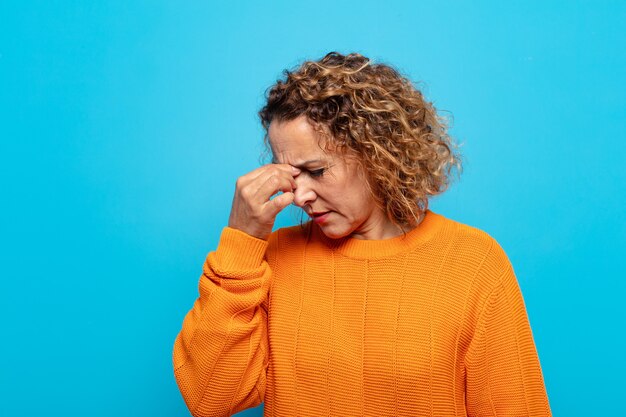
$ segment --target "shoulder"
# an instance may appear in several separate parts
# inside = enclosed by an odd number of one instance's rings
[[[273,231],[270,235],[267,242],[271,245],[275,245],[280,244],[287,242],[291,243],[304,242],[306,241],[309,235],[310,229],[310,221],[304,224],[291,226],[287,227],[283,227]]]
[[[443,239],[448,239],[449,248],[448,255],[457,262],[475,270],[476,273],[484,276],[489,280],[496,280],[507,270],[512,268],[510,261],[504,249],[497,239],[486,231],[478,227],[471,225],[439,215],[443,218],[442,220],[447,226],[443,228],[446,232],[441,234]]]
[[[440,252],[443,257],[441,271],[457,285],[464,287],[468,298],[465,302],[469,311],[476,317],[492,294],[505,283],[508,288],[513,288],[516,280],[512,265],[505,251],[496,238],[481,228],[454,220],[446,219],[446,226],[438,237],[443,240],[441,247],[446,249]]]
[[[295,250],[294,249],[302,248],[306,243],[309,238],[310,228],[310,222],[304,224],[280,228],[272,232],[268,238],[268,246],[267,250],[268,256],[275,255],[278,253],[287,249]]]

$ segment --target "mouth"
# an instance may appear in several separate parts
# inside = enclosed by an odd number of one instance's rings
[[[327,220],[328,216],[331,212],[329,211],[325,211],[327,212],[313,212],[309,214],[315,223],[319,224],[323,223]]]

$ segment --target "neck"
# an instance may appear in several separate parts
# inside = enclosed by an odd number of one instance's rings
[[[421,223],[424,218],[424,214],[414,224],[406,225],[399,225],[393,222],[386,217],[382,217],[377,221],[370,225],[363,228],[349,236],[351,238],[366,240],[381,240],[394,238],[408,233],[417,227]]]

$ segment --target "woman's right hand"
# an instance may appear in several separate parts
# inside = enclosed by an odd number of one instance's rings
[[[228,226],[242,231],[252,236],[266,240],[272,230],[277,214],[294,201],[293,191],[297,188],[294,176],[300,173],[299,169],[287,164],[268,164],[258,168],[241,177],[237,181]],[[270,198],[280,191],[283,193],[272,198]]]

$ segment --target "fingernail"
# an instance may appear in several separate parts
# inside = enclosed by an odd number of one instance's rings
[[[292,172],[295,173],[299,173],[300,171],[300,169],[296,167],[292,166]]]

